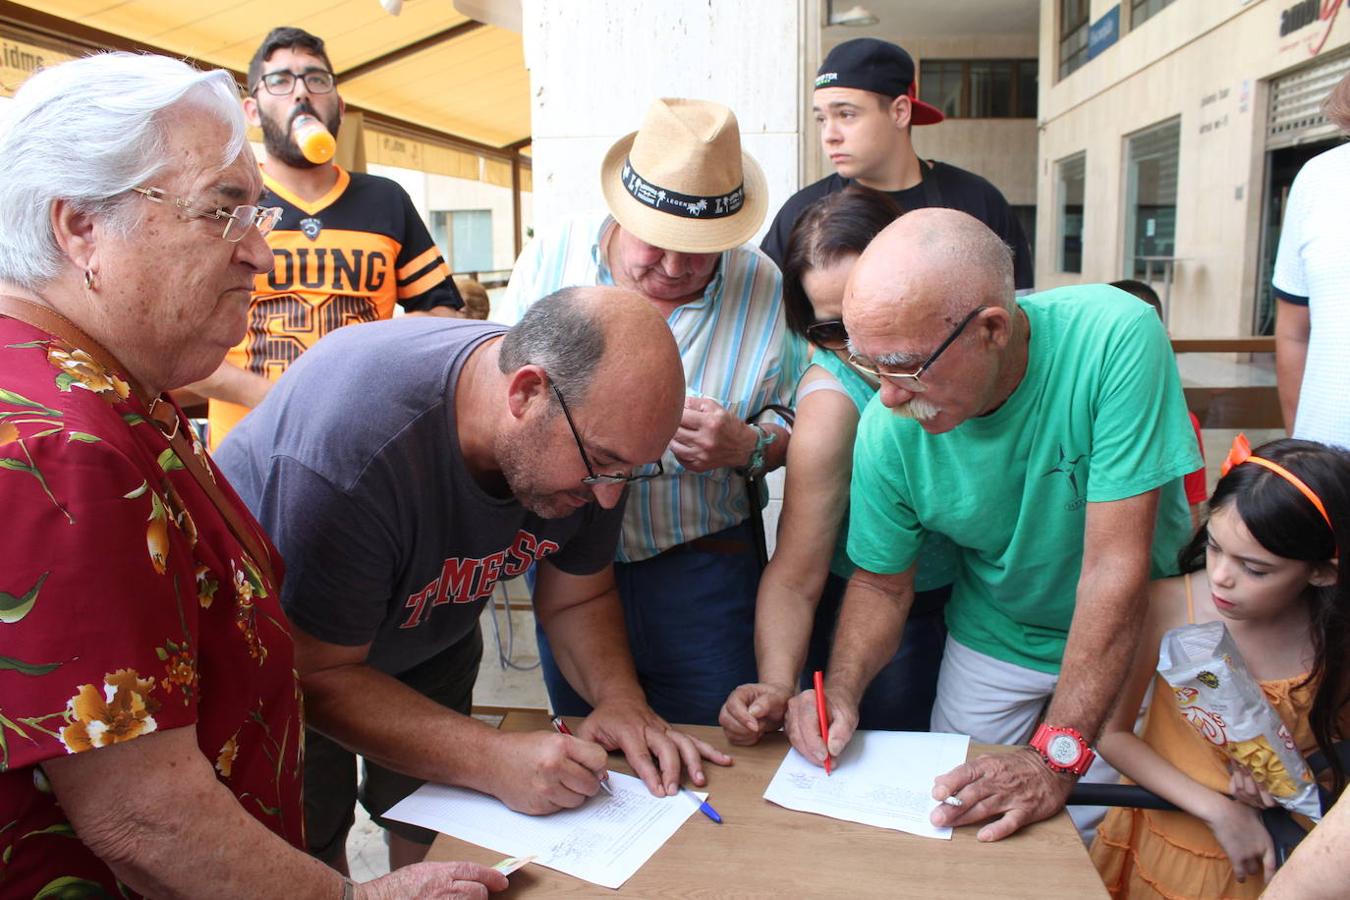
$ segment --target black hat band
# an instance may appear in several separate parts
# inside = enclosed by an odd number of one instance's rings
[[[722,195],[689,195],[651,183],[634,170],[630,160],[626,159],[621,174],[621,181],[626,191],[639,202],[660,212],[690,219],[716,219],[734,215],[743,207],[745,195],[743,182],[730,192]]]

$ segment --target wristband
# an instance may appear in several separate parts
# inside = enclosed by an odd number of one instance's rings
[[[738,473],[748,477],[755,478],[763,474],[766,467],[766,453],[768,446],[778,438],[776,434],[755,423],[750,423],[749,427],[756,431],[757,439],[746,466],[737,469]]]
[[[355,883],[350,877],[342,876],[343,885],[342,894],[342,900],[355,900]]]

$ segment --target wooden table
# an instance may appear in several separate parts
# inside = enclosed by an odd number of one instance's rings
[[[696,813],[617,893],[534,864],[511,875],[511,888],[493,898],[618,895],[647,898],[849,897],[1036,898],[1106,898],[1106,892],[1068,816],[1062,813],[997,843],[978,843],[973,826],[955,830],[949,842],[783,809],[761,797],[789,746],[780,733],[750,748],[732,748],[736,764],[728,769],[708,765],[710,800],[726,821],[720,827]],[[495,863],[504,855],[441,834],[434,844],[427,859]],[[511,712],[500,726],[507,731],[547,730],[549,725],[544,713]],[[704,727],[684,728],[718,746],[726,746],[721,729]],[[630,772],[621,754],[611,757],[614,770]],[[994,748],[972,746],[972,755]]]

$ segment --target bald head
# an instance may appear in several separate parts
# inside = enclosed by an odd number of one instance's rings
[[[561,289],[533,304],[515,327],[504,337],[498,361],[501,372],[509,374],[528,364],[542,367],[570,404],[581,409],[593,400],[645,428],[664,433],[666,442],[679,424],[684,392],[684,375],[678,349],[666,321],[646,299],[635,292],[613,287],[593,286]]]
[[[906,213],[878,234],[862,254],[853,269],[844,295],[844,315],[847,322],[851,314],[895,313],[902,307],[909,313],[922,316],[959,317],[979,305],[997,305],[1010,310],[1014,296],[1012,250],[979,220],[961,211],[939,208],[925,208]]]

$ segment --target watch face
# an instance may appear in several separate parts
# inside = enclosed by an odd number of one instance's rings
[[[1081,754],[1081,749],[1077,741],[1070,735],[1059,734],[1052,737],[1047,744],[1046,751],[1048,757],[1058,765],[1068,767],[1074,765],[1078,760]]]

